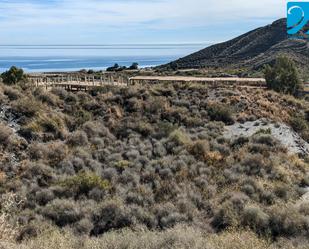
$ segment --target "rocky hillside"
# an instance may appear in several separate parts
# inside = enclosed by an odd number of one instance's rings
[[[211,46],[195,53],[168,64],[162,67],[167,67],[181,69],[212,67],[247,67],[251,69],[260,69],[263,64],[270,63],[278,56],[282,54],[286,55],[294,59],[294,60],[302,71],[309,71],[309,48],[308,41],[302,40],[292,40],[287,38],[286,31],[286,19],[280,19],[269,25],[254,30],[229,41]]]
[[[164,248],[263,249],[267,248],[296,249],[307,248],[309,235],[308,215],[309,171],[307,147],[309,139],[308,102],[273,92],[250,88],[226,89],[215,89],[193,84],[139,86],[128,88],[105,88],[94,90],[90,93],[73,93],[58,89],[47,91],[17,86],[11,87],[0,84],[0,213],[1,217],[0,236],[0,248],[21,248],[26,249],[65,248],[144,248],[149,249]],[[14,244],[2,247],[3,241]]]

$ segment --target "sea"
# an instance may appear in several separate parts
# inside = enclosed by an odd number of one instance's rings
[[[60,72],[77,71],[84,69],[103,70],[117,63],[121,66],[129,66],[136,61],[141,68],[145,68],[165,64],[211,45],[208,43],[188,43],[186,44],[127,44],[83,45],[0,45],[0,72],[4,72],[12,66],[16,66],[23,69],[26,72]]]

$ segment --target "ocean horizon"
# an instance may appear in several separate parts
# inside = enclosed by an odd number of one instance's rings
[[[49,72],[78,71],[84,69],[103,70],[117,63],[121,66],[129,66],[136,61],[141,68],[152,67],[164,64],[187,55],[203,48],[210,44],[201,43],[199,44],[128,44],[106,45],[0,45],[0,72],[4,72],[12,66],[16,66],[23,69],[26,72]]]
[[[140,68],[152,67],[164,64],[169,62],[177,58],[177,56],[96,56],[98,57],[90,56],[85,56],[73,57],[69,56],[57,57],[46,56],[38,57],[33,57],[21,56],[19,57],[0,57],[0,72],[3,72],[7,70],[12,66],[16,66],[23,69],[26,72],[32,73],[33,72],[55,72],[74,71],[78,71],[83,69],[104,70],[108,67],[113,66],[116,62],[121,66],[130,66],[133,62],[137,62]]]

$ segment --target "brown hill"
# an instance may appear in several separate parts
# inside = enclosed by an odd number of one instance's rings
[[[256,29],[229,41],[214,45],[165,65],[162,67],[176,69],[200,68],[211,67],[233,67],[246,67],[252,69],[259,69],[266,63],[270,63],[278,56],[283,54],[293,58],[303,73],[309,71],[309,45],[307,40],[301,40],[289,39],[286,34],[286,19],[280,19],[269,25]]]

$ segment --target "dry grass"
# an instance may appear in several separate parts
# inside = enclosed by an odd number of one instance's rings
[[[275,247],[266,241],[262,239],[259,239],[254,233],[244,231],[246,232],[225,232],[221,234],[217,235],[210,236],[208,241],[208,245],[209,243],[211,249],[274,249]]]
[[[203,249],[280,249],[308,249],[307,244],[299,245],[296,243],[290,243],[286,241],[281,241],[277,244],[272,244],[266,240],[260,238],[254,233],[247,231],[228,231],[217,235],[213,234],[204,234],[201,230],[190,227],[182,226],[178,226],[163,232],[155,232],[141,229],[137,231],[125,230],[117,232],[110,232],[105,234],[101,237],[96,238],[84,237],[76,237],[69,232],[62,232],[58,230],[53,230],[46,233],[35,239],[28,241],[21,245],[11,244],[6,244],[10,246],[3,248],[22,249],[142,249]]]
[[[11,193],[7,193],[9,194],[4,194],[1,198],[0,220],[0,241],[3,242],[14,242],[18,234],[18,224],[16,224],[13,220],[12,222],[13,218],[12,215],[16,209],[17,208],[22,204],[22,200],[18,200],[18,198],[15,194]]]

